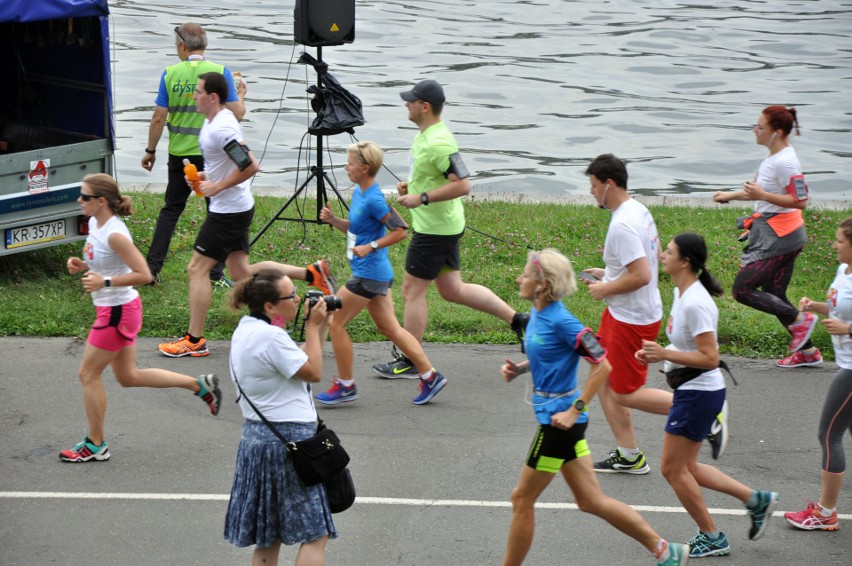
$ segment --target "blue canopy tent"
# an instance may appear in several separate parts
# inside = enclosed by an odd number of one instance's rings
[[[0,61],[0,76],[12,77],[14,90],[0,96],[0,119],[38,124],[55,131],[66,132],[71,136],[81,136],[87,139],[104,138],[109,140],[110,148],[114,149],[113,101],[111,84],[108,16],[109,12],[107,0],[1,0],[0,5],[0,51],[4,54]]]

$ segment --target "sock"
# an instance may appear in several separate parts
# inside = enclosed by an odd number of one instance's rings
[[[188,338],[191,343],[196,344],[200,341],[202,337],[197,337],[190,335],[192,334],[187,333]]]
[[[720,537],[720,533],[718,530],[711,532],[704,532],[708,539],[712,540],[716,540]]]
[[[630,460],[634,460],[638,456],[641,454],[641,451],[637,448],[630,449],[621,447],[619,445],[618,450],[622,457]]]
[[[208,393],[208,392],[201,378],[200,377],[196,380],[199,386],[199,390],[193,394],[199,397],[202,397]]]
[[[830,509],[825,507],[820,503],[817,504],[817,509],[821,515],[825,518],[831,517],[836,511],[836,508],[832,508]]]
[[[341,384],[347,388],[351,388],[354,384],[354,379],[345,380],[343,379],[338,378],[337,381]]]
[[[433,378],[435,373],[435,369],[433,368],[424,374],[420,374],[420,378],[425,381],[429,381]]]
[[[753,490],[751,495],[749,499],[745,504],[747,508],[752,510],[756,509],[759,503],[759,499],[758,492]]]
[[[656,548],[654,552],[655,557],[660,564],[666,561],[670,558],[670,548],[668,542],[663,539],[660,539],[657,544]]]
[[[314,277],[312,272],[310,269],[306,268],[306,272],[305,281],[309,284],[313,284],[314,280]]]

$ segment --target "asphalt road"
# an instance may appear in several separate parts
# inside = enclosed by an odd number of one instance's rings
[[[76,374],[83,343],[67,338],[0,338],[0,429],[8,451],[0,463],[0,563],[7,565],[77,564],[154,565],[248,565],[252,550],[232,547],[221,536],[241,422],[232,385],[226,384],[222,412],[213,418],[199,400],[183,390],[122,389],[109,372],[104,376],[108,395],[107,432],[112,458],[106,463],[63,464],[56,455],[81,439],[86,426]],[[521,359],[517,346],[427,344],[427,353],[451,383],[429,406],[411,405],[417,383],[405,380],[389,381],[372,376],[371,364],[389,357],[388,343],[355,344],[359,400],[345,406],[319,409],[322,417],[337,431],[350,454],[359,497],[352,509],[335,517],[341,536],[328,544],[327,565],[474,566],[500,564],[511,513],[508,500],[536,425],[521,383],[503,384],[496,371],[506,356]],[[852,547],[852,485],[843,491],[838,508],[846,513],[838,533],[802,532],[789,527],[780,514],[819,496],[819,449],[816,439],[817,418],[834,366],[777,370],[772,360],[727,359],[740,384],[729,388],[731,440],[719,467],[750,486],[781,491],[781,502],[766,536],[755,543],[747,540],[748,521],[738,502],[722,494],[705,493],[718,524],[732,541],[731,557],[702,560],[729,565],[809,564],[849,566]],[[645,549],[596,518],[577,511],[567,487],[558,478],[544,493],[528,565],[583,564],[654,564]],[[694,536],[694,525],[657,469],[663,434],[663,417],[636,413],[636,433],[653,469],[647,476],[600,476],[604,492],[637,507],[663,537],[682,542]],[[227,376],[228,342],[211,342],[209,358],[168,359],[156,352],[157,339],[140,340],[139,366],[168,368],[192,375],[211,372]],[[612,449],[612,438],[598,404],[593,402],[588,438],[596,460]],[[335,368],[328,347],[325,372],[328,381]],[[292,563],[295,549],[282,551],[282,563]],[[649,385],[663,386],[662,376],[654,370]],[[708,446],[701,457],[710,462]]]

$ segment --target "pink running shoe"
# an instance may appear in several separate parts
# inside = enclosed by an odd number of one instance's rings
[[[797,512],[786,512],[784,515],[787,521],[795,527],[804,530],[815,530],[834,531],[839,530],[839,522],[836,510],[830,517],[825,517],[821,515],[816,504],[812,502],[808,502],[807,509]]]
[[[778,361],[776,365],[783,368],[793,368],[807,366],[815,366],[822,363],[823,359],[819,350],[815,349],[812,353],[809,354],[802,351],[798,351],[783,359]]]
[[[794,323],[787,327],[788,331],[792,334],[792,340],[789,349],[792,352],[798,352],[810,337],[815,327],[818,320],[817,316],[810,313],[802,313],[803,317],[801,321]]]

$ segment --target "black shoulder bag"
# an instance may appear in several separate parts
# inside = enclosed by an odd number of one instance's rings
[[[241,388],[232,364],[231,370],[241,397],[245,398],[247,402],[265,425],[277,436],[286,447],[301,482],[307,486],[324,483],[331,513],[339,513],[351,507],[356,497],[354,483],[347,467],[350,457],[341,444],[336,434],[324,424],[322,420],[318,419],[317,434],[307,439],[296,442],[288,441],[266,418],[255,406]]]

